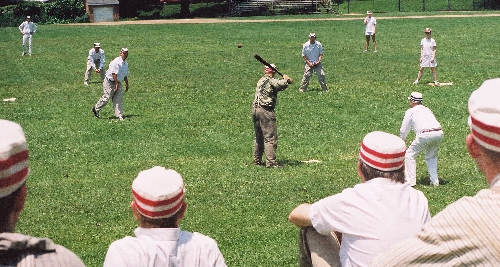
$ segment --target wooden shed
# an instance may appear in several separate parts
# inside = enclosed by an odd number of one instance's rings
[[[114,21],[119,20],[119,0],[84,0],[86,11],[89,15],[90,22]]]

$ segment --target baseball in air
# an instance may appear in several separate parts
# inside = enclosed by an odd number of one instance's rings
[[[242,44],[238,44],[237,46],[238,48],[242,48]]]

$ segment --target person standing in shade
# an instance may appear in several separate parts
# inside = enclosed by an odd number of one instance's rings
[[[122,81],[125,81],[126,85],[126,91],[130,90],[129,89],[129,84],[127,76],[128,74],[128,64],[125,60],[127,59],[129,50],[126,48],[122,48],[120,52],[120,56],[116,58],[110,63],[103,82],[103,89],[104,93],[92,109],[93,114],[96,118],[100,118],[99,112],[109,101],[111,98],[113,103],[115,115],[119,120],[123,120],[122,90]]]
[[[105,75],[104,67],[105,61],[105,53],[103,49],[101,48],[100,43],[94,43],[94,47],[90,50],[87,59],[87,68],[85,73],[84,84],[84,85],[88,85],[90,77],[91,77],[91,71],[93,70],[101,76],[101,80],[104,81]]]
[[[413,84],[418,84],[425,68],[431,68],[432,73],[434,80],[434,85],[439,85],[437,77],[437,73],[436,66],[437,68],[436,53],[436,42],[431,36],[431,32],[432,32],[431,28],[425,28],[425,38],[422,39],[420,45],[421,46],[420,67],[419,72],[416,79]]]
[[[31,21],[31,17],[27,16],[25,21],[18,27],[23,37],[22,45],[23,49],[22,55],[23,57],[26,53],[26,45],[28,45],[28,52],[31,57],[32,53],[32,43],[33,35],[37,30],[37,26]]]
[[[470,95],[467,106],[469,114],[468,122],[470,131],[464,142],[470,156],[480,172],[485,176],[480,179],[487,182],[488,188],[480,190],[473,196],[465,196],[450,204],[436,215],[418,233],[407,239],[396,244],[375,258],[372,267],[427,266],[434,266],[439,267],[446,266],[500,266],[500,139],[500,106],[498,102],[500,98],[500,78],[483,81],[482,85]],[[466,176],[469,172],[461,172],[459,166],[455,175]],[[471,177],[471,181],[479,177]]]
[[[275,108],[277,101],[278,92],[284,90],[292,83],[292,79],[286,75],[283,75],[283,79],[278,79],[274,78],[276,72],[272,68],[265,66],[264,71],[264,75],[257,83],[254,101],[252,111],[252,116],[254,127],[255,136],[254,143],[254,165],[262,165],[262,157],[265,151],[266,162],[265,163],[266,167],[279,167],[279,166],[276,160],[276,154],[278,138],[277,131]],[[274,64],[271,65],[275,68]]]
[[[408,99],[410,107],[405,113],[400,130],[400,137],[405,141],[412,128],[415,133],[416,137],[406,151],[405,160],[405,176],[406,182],[411,186],[416,186],[416,161],[417,157],[421,152],[425,151],[425,159],[430,177],[431,185],[439,186],[438,171],[438,161],[437,157],[439,147],[443,139],[443,132],[440,124],[430,109],[422,104],[422,94],[418,92],[412,92]]]
[[[372,38],[373,44],[374,52],[377,52],[377,48],[376,39],[375,34],[376,36],[376,26],[377,22],[375,17],[372,17],[372,13],[371,11],[367,11],[367,16],[364,20],[365,30],[365,35],[366,39],[365,48],[364,52],[367,52],[369,47],[370,37]]]
[[[309,41],[303,44],[302,51],[302,56],[305,62],[305,66],[304,73],[301,84],[299,90],[300,92],[304,92],[307,90],[312,72],[316,73],[321,87],[324,92],[328,92],[328,87],[326,83],[325,75],[322,64],[323,54],[323,48],[321,43],[316,40],[316,33],[309,33]]]

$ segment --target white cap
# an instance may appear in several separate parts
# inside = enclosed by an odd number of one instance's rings
[[[359,155],[361,160],[368,165],[376,169],[383,171],[393,171],[401,168],[404,164],[406,148],[405,142],[399,137],[395,135],[379,131],[375,131],[366,135],[362,141]]]
[[[25,182],[27,178],[29,170],[28,167],[28,149],[26,139],[23,131],[20,125],[14,122],[4,120],[0,120],[0,199],[11,194],[22,186]]]
[[[309,34],[309,37],[315,37],[316,39],[316,34],[313,32]]]
[[[168,170],[160,166],[155,166],[155,167],[140,172],[132,184],[132,191],[135,205],[139,213],[149,218],[157,219],[158,218],[169,218],[178,212],[181,208],[184,202],[184,183],[180,174],[175,171],[170,169]]]
[[[366,13],[367,15],[372,14],[372,11],[367,11]]]
[[[500,152],[500,101],[499,103],[500,95],[500,78],[496,78],[494,79],[486,80],[481,86],[472,93],[468,101],[469,119],[469,123],[473,137],[479,144],[487,149],[498,152]]]
[[[409,95],[408,100],[409,100],[413,102],[421,102],[422,100],[422,94],[418,92],[412,92],[410,96]]]
[[[121,52],[128,52],[128,48],[121,48]]]
[[[31,16],[26,16],[27,19],[31,19]]]
[[[94,43],[94,47],[99,47],[100,49],[100,46],[101,48],[100,43]]]

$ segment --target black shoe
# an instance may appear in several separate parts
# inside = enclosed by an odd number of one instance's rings
[[[92,110],[93,113],[96,118],[100,118],[98,111],[94,108],[96,107],[93,107]]]

